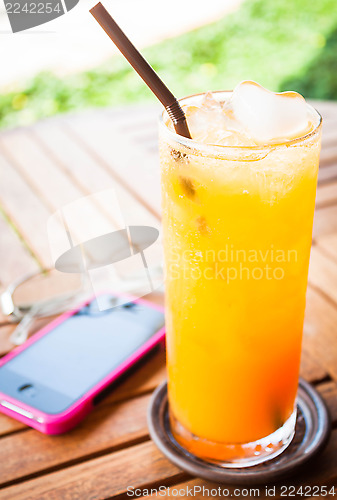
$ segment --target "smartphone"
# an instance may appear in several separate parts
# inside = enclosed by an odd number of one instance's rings
[[[107,301],[106,310],[99,310],[95,298],[81,305],[78,309],[65,313],[38,332],[24,344],[15,349],[0,360],[0,411],[46,434],[59,434],[74,427],[116,383],[117,379],[163,341],[164,337],[164,316],[162,308],[142,299],[126,299],[110,294],[104,294],[99,301]]]

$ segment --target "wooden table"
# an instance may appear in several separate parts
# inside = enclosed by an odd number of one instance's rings
[[[88,112],[73,116],[63,116],[38,123],[34,126],[0,133],[0,215],[1,249],[0,281],[3,286],[24,273],[50,265],[46,228],[47,218],[58,208],[80,197],[112,186],[144,223],[157,222],[160,216],[159,179],[156,138],[157,107],[142,107]],[[165,376],[164,355],[162,351],[131,376],[74,430],[64,435],[52,437],[44,435],[0,413],[0,499],[76,499],[87,500],[126,496],[127,487],[144,488],[167,486],[182,488],[194,485],[210,485],[188,476],[169,463],[149,439],[146,421],[146,410],[153,390]],[[301,375],[315,385],[330,407],[335,429],[326,451],[299,476],[290,480],[288,484],[337,486],[337,112],[337,103],[317,102],[316,106],[323,116],[325,123],[308,293]],[[0,351],[2,355],[13,348],[8,338],[13,328],[4,317],[0,317]],[[280,489],[278,485],[275,499],[280,497]],[[157,295],[150,298],[161,301],[162,297]],[[264,497],[265,488],[261,488],[260,497]],[[247,498],[243,491],[237,498]]]

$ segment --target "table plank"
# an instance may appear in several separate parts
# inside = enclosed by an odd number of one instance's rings
[[[324,298],[320,293],[309,287],[307,297],[306,319],[304,325],[304,344],[312,356],[334,380],[337,380],[337,347],[336,336],[337,310],[335,306]]]
[[[321,395],[327,403],[329,408],[330,415],[331,415],[333,420],[333,424],[336,428],[337,418],[337,386],[336,382],[332,382],[328,382],[322,383],[318,386],[319,391]],[[337,459],[337,454],[335,458]]]
[[[0,485],[9,484],[15,481],[34,475],[81,461],[94,456],[127,447],[139,442],[149,439],[147,427],[146,416],[150,395],[141,396],[118,404],[99,406],[75,429],[65,434],[57,436],[47,436],[32,429],[2,438],[0,449],[0,461],[2,465],[0,471]]]
[[[325,168],[320,168],[318,174],[318,184],[321,185],[325,183],[328,183],[332,181],[337,179],[337,166],[336,162],[325,166]]]
[[[65,500],[76,498],[94,499],[110,497],[127,493],[127,487],[143,488],[180,482],[181,472],[174,466],[160,453],[152,442],[145,442],[86,462],[71,466],[66,469],[58,471],[3,489],[0,493],[0,498],[22,499],[41,498],[56,499],[61,498]],[[306,467],[306,473],[291,480],[290,484],[299,482],[301,477],[302,484],[326,484],[337,479],[337,470],[335,466],[335,461],[337,450],[337,428],[333,433],[328,446],[320,458],[311,465]],[[328,387],[325,383],[322,391],[327,398],[331,411],[335,411],[337,391],[336,384]],[[337,415],[333,413],[333,420],[337,422]]]
[[[7,436],[19,431],[26,430],[27,426],[24,424],[12,418],[0,413],[0,437],[2,438],[5,436]]]
[[[336,108],[335,116],[332,117],[332,120],[328,121],[326,126],[324,122],[324,117],[323,120],[322,141],[322,149],[324,149],[329,146],[336,143],[337,129],[336,131],[337,121],[337,110]]]
[[[137,224],[142,225],[146,224],[154,226],[158,225],[158,219],[155,217],[120,184],[116,180],[113,175],[111,169],[107,169],[98,161],[87,153],[73,138],[72,134],[67,132],[68,128],[66,122],[52,120],[35,125],[31,130],[35,140],[46,154],[53,159],[60,169],[66,173],[74,184],[80,188],[83,193],[89,195],[110,189],[116,193],[124,220],[127,225]],[[112,214],[112,207],[103,207]]]
[[[29,129],[18,129],[3,134],[0,140],[3,149],[10,160],[16,167],[20,174],[33,189],[40,199],[51,212],[60,207],[77,199],[81,194],[79,190],[70,182],[64,174],[55,164],[52,160],[34,141]]]
[[[7,324],[0,325],[0,356],[2,356],[6,354],[13,349],[13,345],[10,341],[10,336],[13,331],[15,327],[13,324],[11,324],[5,323]]]
[[[337,233],[333,233],[331,234],[319,237],[316,241],[317,247],[327,256],[331,259],[335,261],[337,260]]]
[[[326,101],[322,100],[310,99],[309,101],[312,106],[319,111],[323,118],[323,121],[336,121],[337,113],[337,102],[333,101]]]
[[[314,486],[327,486],[327,490],[334,486],[336,495],[337,480],[335,464],[336,450],[329,442],[328,447],[321,457],[311,464],[306,467],[306,472],[296,475],[293,479],[276,483],[271,483],[266,491],[266,485],[260,486],[239,486],[221,485],[198,479],[194,479],[178,483],[172,486],[170,490],[170,496],[182,499],[191,498],[191,490],[195,489],[195,493],[192,498],[200,500],[205,499],[222,499],[226,497],[234,497],[240,500],[248,498],[274,498],[278,500],[282,498],[289,497],[298,499],[309,498],[306,494],[305,486],[312,488],[310,493],[314,493]],[[310,498],[335,498],[331,495],[320,494],[316,491],[316,496]],[[157,498],[154,492],[153,495],[147,495],[141,498]],[[293,492],[289,487],[293,485],[299,494]],[[281,486],[289,486],[287,491],[281,490]],[[337,438],[337,431],[334,431],[333,436],[335,442]],[[180,491],[182,493],[177,495],[174,490]],[[221,493],[217,494],[215,490],[219,491],[219,487]],[[299,489],[302,485],[302,495]]]
[[[132,446],[136,443],[149,439],[146,418],[150,395],[147,395],[117,404],[98,407],[91,415],[74,430],[61,436],[47,436],[32,430],[6,437],[1,439],[0,458],[2,465],[0,472],[0,484],[5,485],[50,471],[56,467],[62,468],[84,460],[115,451],[122,448]],[[331,382],[321,385],[320,391],[328,403],[332,417],[337,421],[337,384]],[[17,450],[21,450],[19,456]],[[136,420],[133,415],[137,415]]]
[[[91,198],[86,198],[83,204],[83,194],[87,194],[82,191],[81,186],[77,186],[69,176],[40,145],[34,138],[33,134],[26,130],[19,130],[6,134],[2,139],[3,146],[15,161],[20,171],[51,212],[61,209],[67,214],[71,212],[73,221],[70,227],[71,238],[74,245],[120,228],[115,219],[110,215],[111,207],[106,210]],[[78,200],[82,201],[80,209],[75,210],[67,204]]]
[[[313,230],[313,235],[314,239],[321,237],[321,236],[337,232],[337,205],[331,205],[333,206],[328,206],[320,208],[315,212]]]
[[[327,236],[326,236],[321,239],[319,239],[317,243],[317,247],[323,254],[331,259],[335,262],[337,262],[337,234],[332,234]]]
[[[79,117],[74,117],[67,120],[68,130],[86,152],[94,159],[107,169],[110,169],[117,180],[132,193],[135,199],[139,200],[145,207],[157,217],[160,213],[160,197],[159,164],[157,148],[153,148],[155,143],[151,141],[150,147],[147,142],[140,141],[139,136],[140,131],[156,137],[157,108],[140,108],[139,112],[134,108],[125,109],[124,116],[104,113],[96,116],[95,121],[90,114],[83,114]],[[144,123],[144,113],[149,121]]]
[[[2,214],[0,212],[0,232],[1,236],[0,257],[1,261],[0,270],[0,280],[3,286],[7,286],[11,281],[18,278],[26,273],[37,272],[40,268],[39,264],[29,251],[9,224],[7,220],[4,219]],[[0,322],[5,319],[0,317]]]
[[[91,500],[109,498],[126,492],[127,486],[132,485],[144,486],[156,482],[162,483],[171,479],[179,480],[182,476],[181,471],[170,463],[159,451],[152,442],[146,442],[121,451],[91,460],[87,462],[28,481],[0,490],[0,499],[24,500],[48,498],[48,500],[72,500],[76,498]]]
[[[3,180],[0,184],[0,203],[8,218],[15,226],[31,251],[42,264],[47,268],[50,264],[50,255],[48,243],[45,230],[46,224],[50,213],[37,195],[32,189],[12,162],[5,156],[5,152],[1,146],[1,139],[0,141],[0,149],[2,154],[0,156],[0,176]]]
[[[313,383],[326,379],[328,375],[327,371],[324,368],[321,363],[321,360],[317,359],[310,351],[310,342],[307,342],[305,335],[304,337],[302,347],[301,357],[300,374],[304,379]]]
[[[321,166],[325,166],[333,164],[336,164],[337,160],[337,145],[334,141],[334,143],[327,144],[326,147],[322,148],[320,156],[320,164]]]
[[[333,181],[326,184],[322,184],[318,186],[316,200],[316,209],[319,208],[330,205],[336,205],[337,203],[337,181]]]
[[[309,269],[309,282],[314,288],[318,289],[337,305],[337,262],[334,261],[328,256],[323,253],[318,246],[312,246]]]
[[[335,102],[313,101],[309,101],[321,114],[323,119],[322,138],[322,147],[320,159],[320,168],[318,178],[319,185],[330,182],[334,179],[337,179],[337,151],[336,147],[337,141],[337,105]]]

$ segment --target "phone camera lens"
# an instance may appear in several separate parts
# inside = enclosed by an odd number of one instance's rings
[[[136,307],[138,305],[132,302],[129,303],[127,303],[122,306],[127,309],[132,309]]]

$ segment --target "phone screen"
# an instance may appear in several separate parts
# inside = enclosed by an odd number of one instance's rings
[[[0,367],[0,391],[45,412],[54,414],[63,411],[127,359],[158,331],[164,324],[164,317],[163,313],[145,305],[132,302],[102,311],[97,310],[96,301],[93,301],[25,349],[15,357]],[[111,296],[106,296],[107,300],[117,299]]]

